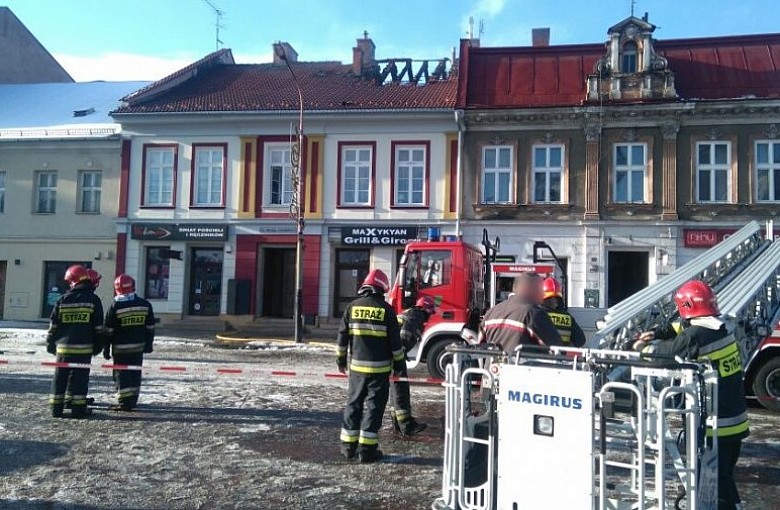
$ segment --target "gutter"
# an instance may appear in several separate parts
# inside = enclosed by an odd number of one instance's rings
[[[462,238],[461,227],[462,202],[461,189],[462,176],[463,156],[464,147],[463,144],[463,138],[466,128],[464,117],[464,112],[461,108],[454,111],[455,119],[458,129],[458,148],[456,168],[456,236],[460,239]]]

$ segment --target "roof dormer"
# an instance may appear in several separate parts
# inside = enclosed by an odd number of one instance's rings
[[[589,75],[587,81],[587,101],[605,100],[631,100],[655,98],[675,98],[674,75],[669,69],[667,60],[654,52],[652,33],[656,27],[648,21],[646,13],[642,19],[631,16],[608,29],[608,40],[605,46],[605,55],[596,62],[593,74]]]

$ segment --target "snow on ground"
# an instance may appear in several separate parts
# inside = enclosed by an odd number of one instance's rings
[[[350,463],[339,458],[338,436],[347,382],[325,378],[322,374],[335,371],[333,352],[311,347],[269,349],[260,344],[247,349],[219,349],[211,345],[211,339],[160,338],[146,365],[177,364],[212,369],[182,374],[151,371],[144,376],[140,408],[135,413],[118,413],[108,410],[114,399],[110,372],[93,368],[89,393],[97,399],[91,420],[51,419],[47,403],[52,373],[38,363],[51,359],[44,350],[45,330],[26,327],[0,327],[0,349],[9,364],[0,368],[0,473],[0,508],[13,510],[286,509],[424,509],[439,495],[441,485],[443,389],[436,385],[412,387],[415,415],[430,426],[417,440],[409,441],[394,436],[388,418],[381,433],[381,446],[388,458],[376,466]],[[780,509],[780,416],[751,408],[752,436],[746,441],[738,470],[738,481],[747,509]],[[215,367],[256,367],[251,376],[215,375]],[[292,377],[269,377],[270,370],[291,370],[303,375]]]

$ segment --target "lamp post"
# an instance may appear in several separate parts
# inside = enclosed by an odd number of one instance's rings
[[[292,188],[290,204],[290,217],[295,221],[297,226],[295,272],[295,286],[296,290],[294,304],[294,338],[296,343],[303,343],[303,309],[302,286],[302,263],[305,220],[304,215],[303,190],[303,179],[301,169],[301,157],[303,145],[303,95],[296,75],[289,61],[283,44],[277,41],[274,45],[274,52],[279,59],[284,61],[291,75],[299,97],[299,112],[298,125],[296,129],[297,138],[291,149],[291,178]]]

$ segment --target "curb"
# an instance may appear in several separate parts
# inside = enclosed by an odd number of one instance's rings
[[[219,343],[240,345],[255,342],[260,342],[272,345],[293,346],[298,345],[294,340],[269,338],[263,337],[233,337],[220,334],[215,334],[216,338]],[[312,341],[310,342],[305,342],[299,345],[305,345],[330,349],[335,351],[336,347],[333,343],[317,341]]]

